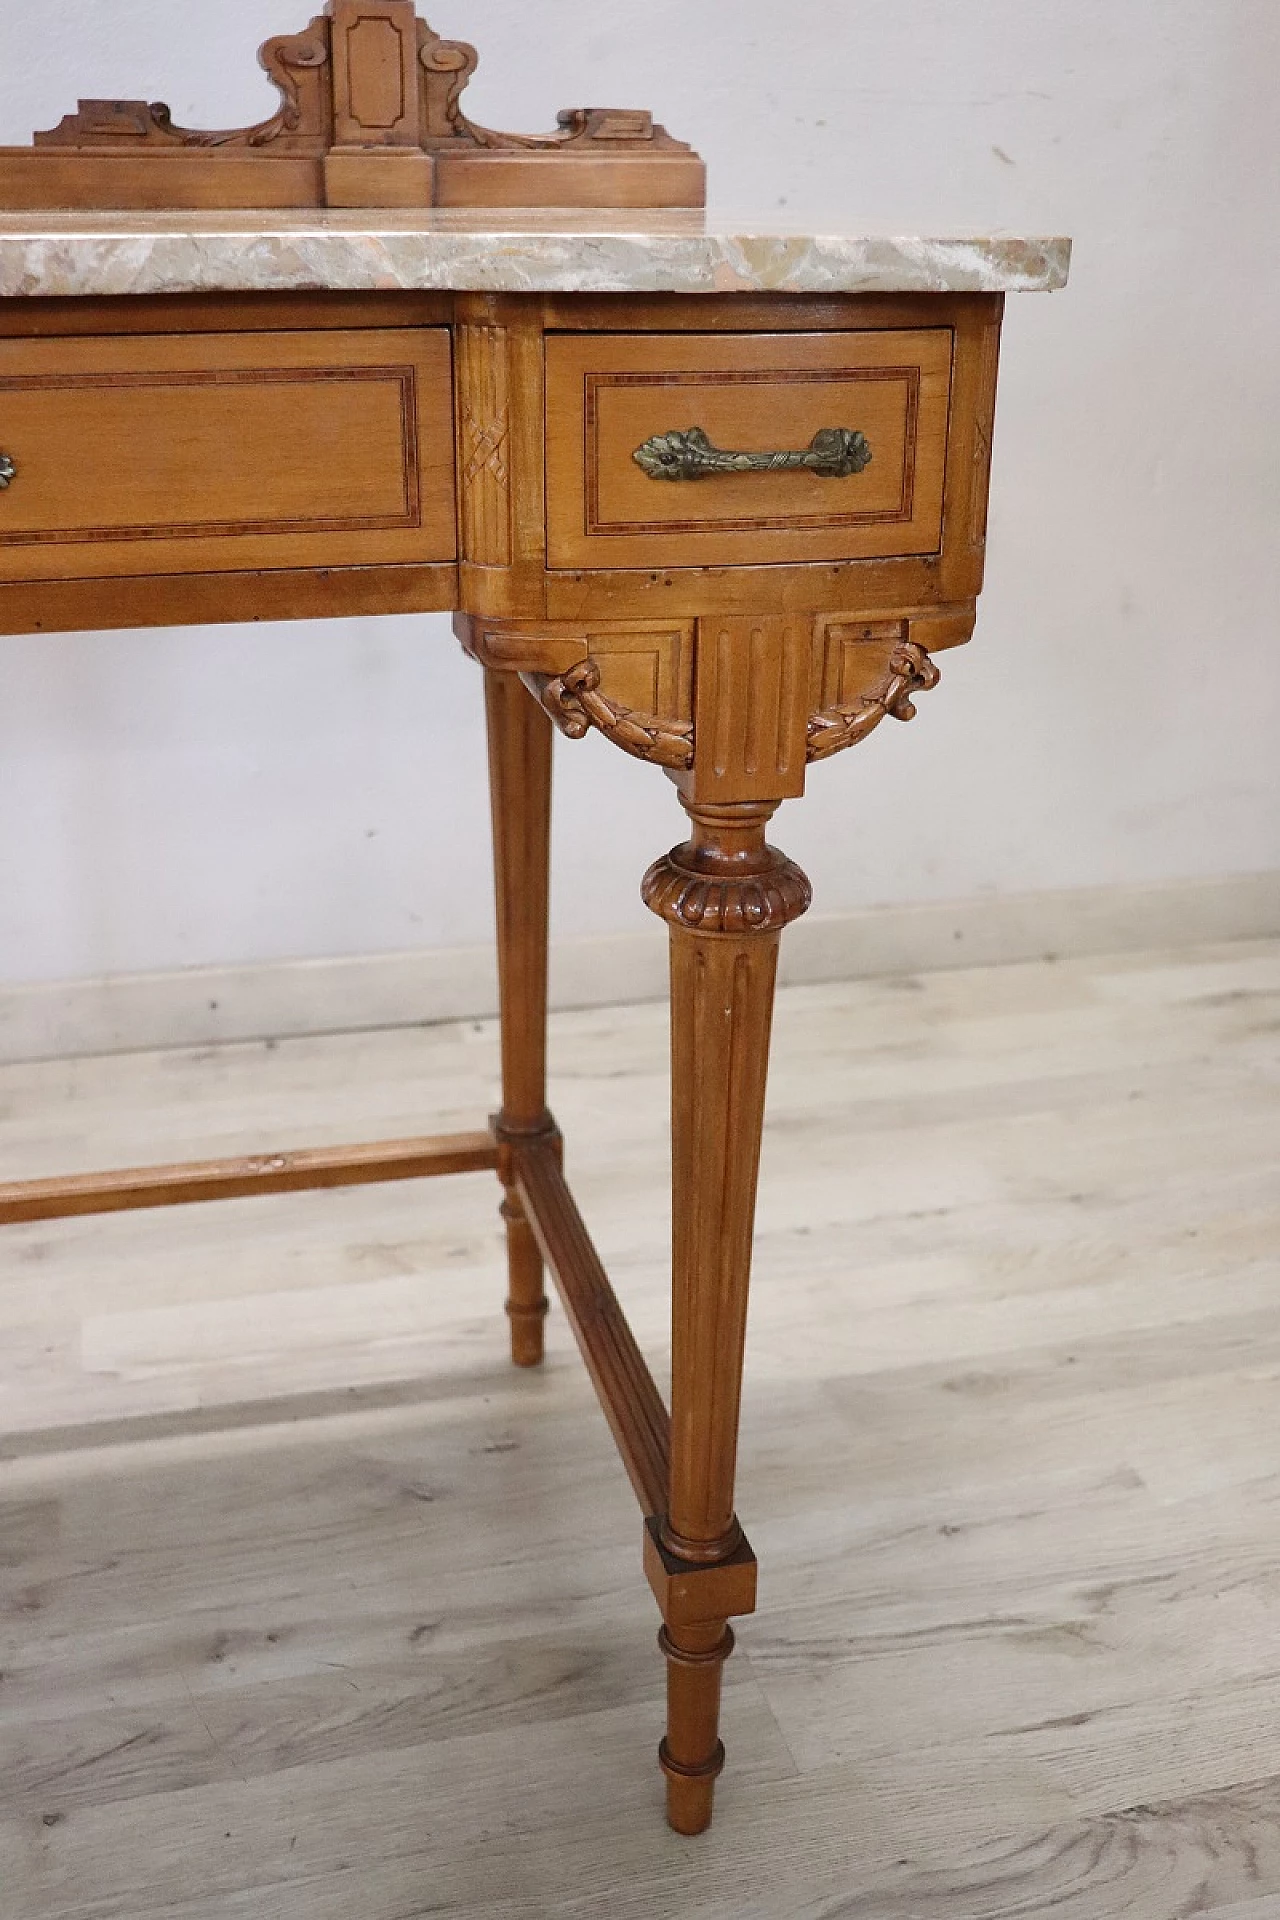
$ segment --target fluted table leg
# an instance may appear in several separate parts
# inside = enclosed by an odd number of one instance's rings
[[[693,824],[692,839],[652,867],[644,882],[645,901],[669,923],[672,998],[673,1266],[671,1461],[668,1507],[657,1531],[669,1568],[708,1569],[731,1563],[743,1540],[734,1509],[734,1480],[755,1202],[776,965],[781,929],[808,906],[809,886],[800,870],[765,843],[764,830],[775,803],[701,804],[686,801]],[[659,1642],[668,1662],[668,1729],[659,1754],[668,1785],[668,1818],[677,1832],[698,1833],[710,1823],[714,1783],[725,1758],[718,1732],[721,1666],[734,1645],[724,1614],[690,1619],[687,1606],[678,1620],[667,1615]],[[715,1593],[715,1583],[697,1580],[691,1586]]]
[[[494,847],[501,1038],[502,1106],[494,1124],[499,1143],[509,1267],[508,1311],[513,1361],[520,1366],[535,1366],[543,1358],[543,1323],[547,1310],[542,1259],[514,1182],[510,1153],[500,1149],[553,1130],[546,1104],[546,1023],[552,725],[515,673],[485,669],[485,689]]]

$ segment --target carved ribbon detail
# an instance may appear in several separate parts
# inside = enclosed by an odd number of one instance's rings
[[[592,726],[632,756],[667,768],[688,769],[693,763],[693,724],[688,721],[663,721],[652,715],[638,713],[600,694],[600,668],[589,656],[555,678],[530,672],[521,676],[560,730],[569,738],[581,739]]]
[[[670,769],[687,770],[694,764],[694,727],[691,721],[662,720],[651,714],[638,713],[600,693],[600,667],[588,656],[557,677],[529,671],[520,675],[563,734],[580,740],[592,727],[632,756]],[[912,695],[935,687],[941,673],[923,646],[906,639],[896,644],[888,660],[889,677],[879,694],[814,712],[807,722],[806,759],[812,763],[864,740],[887,715],[904,722],[916,716]]]
[[[895,646],[889,660],[890,679],[878,694],[847,706],[837,706],[819,711],[808,719],[806,753],[808,761],[817,761],[863,740],[888,715],[907,722],[917,714],[911,695],[937,686],[940,671],[922,645],[906,639]]]

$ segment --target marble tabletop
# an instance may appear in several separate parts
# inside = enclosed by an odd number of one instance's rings
[[[822,223],[732,219],[691,212],[433,209],[275,212],[0,212],[0,297],[139,295],[229,291],[372,290],[523,292],[824,293],[1028,292],[1058,289],[1066,283],[1071,244],[1066,238],[1007,235],[936,237],[842,233]]]

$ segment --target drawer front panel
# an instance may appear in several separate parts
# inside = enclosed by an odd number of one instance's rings
[[[836,560],[933,553],[940,547],[953,336],[949,327],[914,330],[772,335],[556,335],[547,340],[548,557],[551,568],[669,567]],[[656,478],[634,456],[643,448],[650,466],[673,456],[655,443],[672,434],[684,436],[676,457],[703,468],[698,477]],[[845,460],[820,438],[828,429],[844,429]],[[721,455],[758,455],[749,470],[735,470]]]
[[[0,341],[0,451],[13,465],[13,479],[0,494],[0,580],[16,580],[451,561],[455,556],[451,360],[448,331],[439,328]]]

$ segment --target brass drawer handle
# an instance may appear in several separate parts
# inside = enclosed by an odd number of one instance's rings
[[[841,427],[819,429],[807,449],[799,451],[725,451],[715,447],[703,429],[695,427],[682,431],[671,431],[651,437],[633,452],[634,461],[653,479],[690,480],[720,474],[806,470],[823,477],[839,478],[861,473],[872,460],[871,447],[862,432]]]
[[[10,457],[0,452],[0,490],[7,488],[16,475],[17,470],[15,464]]]

